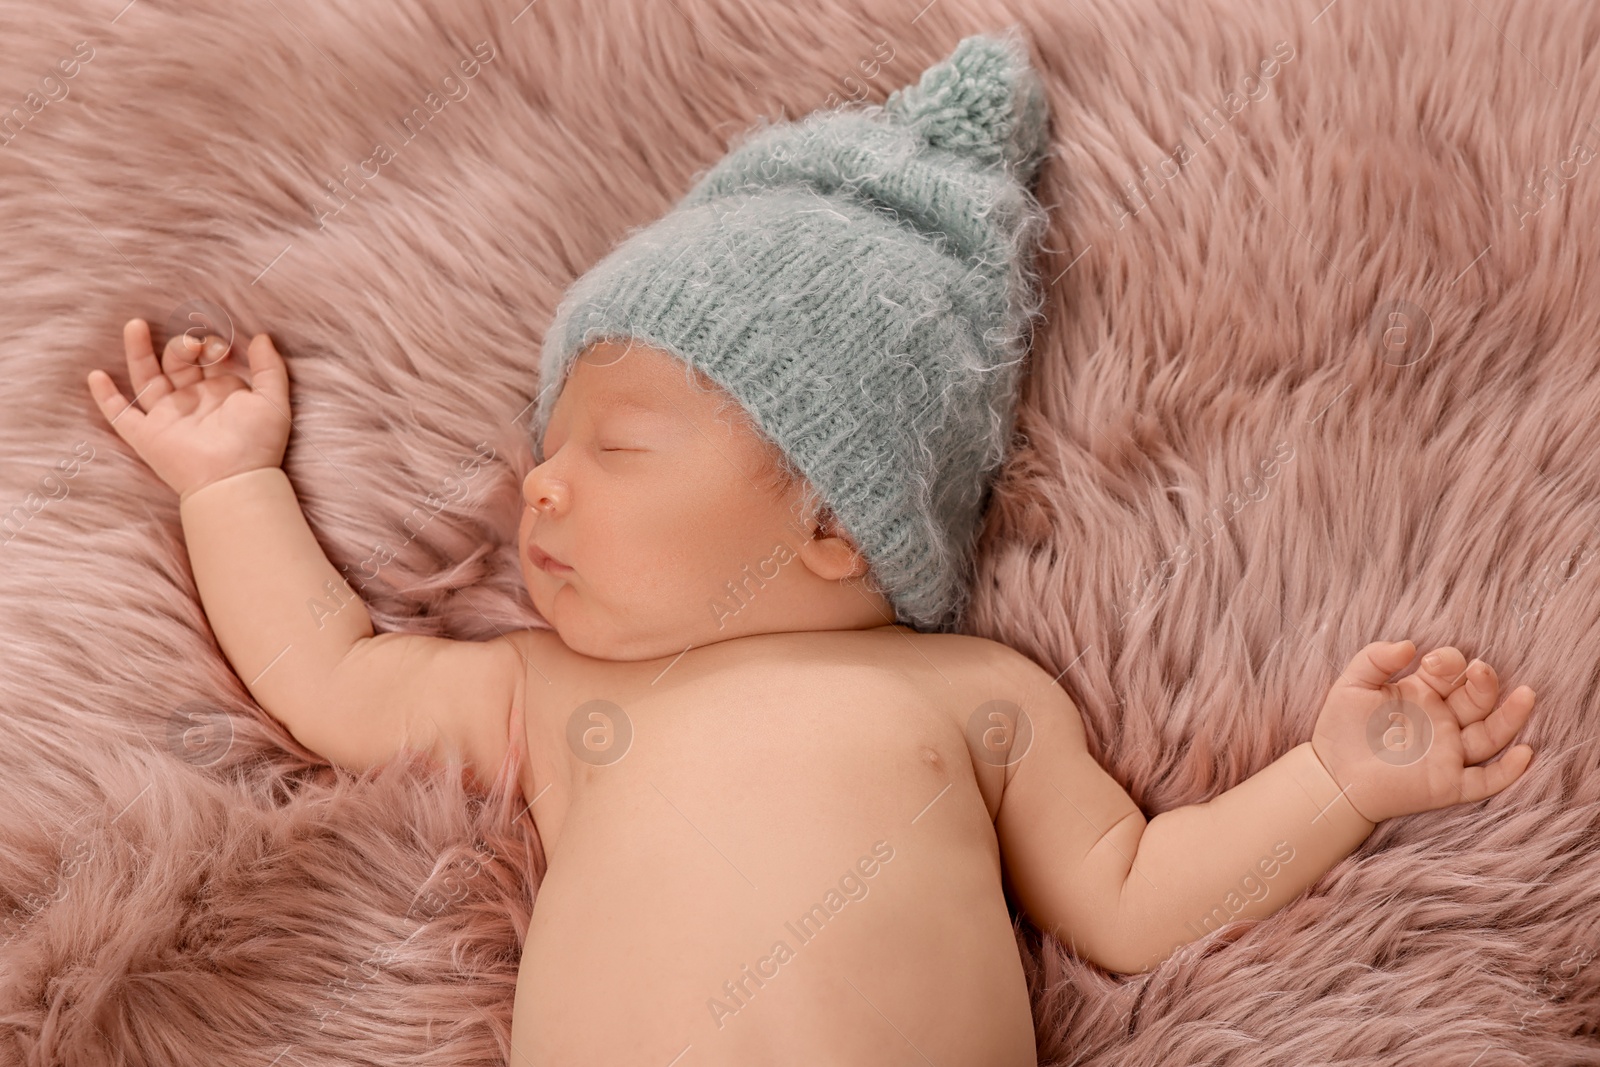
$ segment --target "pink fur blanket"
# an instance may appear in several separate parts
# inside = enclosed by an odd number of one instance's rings
[[[1489,801],[1389,821],[1304,895],[1264,922],[1234,922],[1142,976],[1108,976],[1022,925],[1042,1064],[1600,1064],[1600,670],[1600,529],[1600,273],[1600,8],[1583,0],[1074,0],[815,0],[758,6],[734,0],[122,2],[0,0],[1,393],[0,642],[0,1062],[7,1064],[504,1063],[518,953],[544,862],[514,795],[473,795],[451,770],[405,762],[358,781],[322,767],[254,706],[213,642],[189,575],[173,497],[105,427],[83,384],[91,366],[124,378],[120,324],[141,315],[163,332],[224,313],[240,336],[269,330],[290,361],[298,415],[285,466],[331,559],[361,577],[377,626],[477,639],[537,622],[520,586],[513,549],[537,346],[560,292],[629,227],[657,217],[746,125],[853,99],[881,101],[970,33],[1022,22],[1051,91],[1054,148],[1040,194],[1050,209],[1048,325],[1037,337],[1016,450],[994,497],[968,629],[1015,645],[1055,673],[1085,711],[1095,753],[1150,814],[1216,795],[1307,738],[1326,688],[1354,651],[1372,639],[1452,644],[1538,691],[1527,776]]]

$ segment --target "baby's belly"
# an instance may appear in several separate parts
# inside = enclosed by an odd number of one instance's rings
[[[688,1067],[713,1064],[1036,1064],[1030,1003],[1001,884],[997,841],[960,733],[942,713],[916,710],[857,691],[853,700],[822,699],[814,692],[722,707],[635,707],[632,746],[620,761],[575,772],[569,807],[538,896],[523,953],[513,1020],[513,1067],[595,1064]]]

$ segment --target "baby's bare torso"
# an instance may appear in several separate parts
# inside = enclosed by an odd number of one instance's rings
[[[549,862],[523,950],[513,1017],[513,1067],[558,1065],[941,1064],[1033,1065],[1036,1061],[1030,1003],[1001,883],[1000,855],[993,824],[1002,788],[1002,769],[971,756],[964,731],[972,710],[1001,694],[989,641],[896,629],[760,635],[692,649],[681,657],[623,664],[580,656],[550,633],[527,634],[524,704],[530,755],[521,780]],[[576,744],[567,740],[573,711],[595,699],[581,718]],[[633,735],[620,759],[621,734],[630,726]]]

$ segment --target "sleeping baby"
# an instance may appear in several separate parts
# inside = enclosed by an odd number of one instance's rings
[[[1034,1026],[1011,908],[1097,966],[1139,973],[1230,921],[1270,916],[1360,844],[1380,819],[1488,798],[1523,774],[1533,750],[1508,744],[1531,714],[1533,691],[1520,686],[1499,706],[1495,671],[1444,646],[1396,682],[1417,651],[1409,640],[1362,647],[1328,691],[1310,738],[1219,797],[1150,818],[1088,753],[1082,716],[1053,673],[998,642],[955,632],[970,597],[971,557],[988,492],[1012,434],[1019,373],[1042,299],[1030,261],[1045,221],[1030,186],[1046,151],[1046,103],[1017,31],[971,37],[880,106],[837,109],[750,132],[662,219],[632,232],[565,294],[544,339],[517,553],[529,597],[548,625],[479,643],[374,631],[368,612],[317,544],[281,465],[291,424],[287,364],[264,333],[247,345],[248,383],[219,349],[172,337],[159,359],[143,319],[124,327],[132,402],[99,370],[87,384],[112,427],[175,492],[200,598],[222,649],[257,701],[304,745],[339,766],[364,772],[409,746],[489,778],[510,758],[548,860],[521,957],[508,1060],[512,1065],[1035,1064]]]

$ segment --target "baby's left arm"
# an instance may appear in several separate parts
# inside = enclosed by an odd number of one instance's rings
[[[1460,652],[1448,647],[1400,682],[1386,681],[1409,662],[1415,650],[1410,641],[1367,645],[1330,690],[1310,742],[1299,744],[1259,772],[1211,800],[1163,812],[1148,822],[1130,796],[1088,753],[1078,708],[1045,671],[1019,654],[1007,662],[1033,737],[1021,757],[996,756],[1008,774],[995,824],[1013,891],[1034,925],[1068,942],[1079,955],[1109,970],[1130,973],[1151,969],[1180,947],[1236,919],[1264,919],[1292,900],[1359,845],[1382,818],[1484,799],[1511,784],[1527,767],[1532,749],[1519,744],[1493,765],[1477,767],[1504,747],[1528,719],[1534,693],[1519,686],[1497,710],[1494,671],[1478,662],[1464,671]]]

